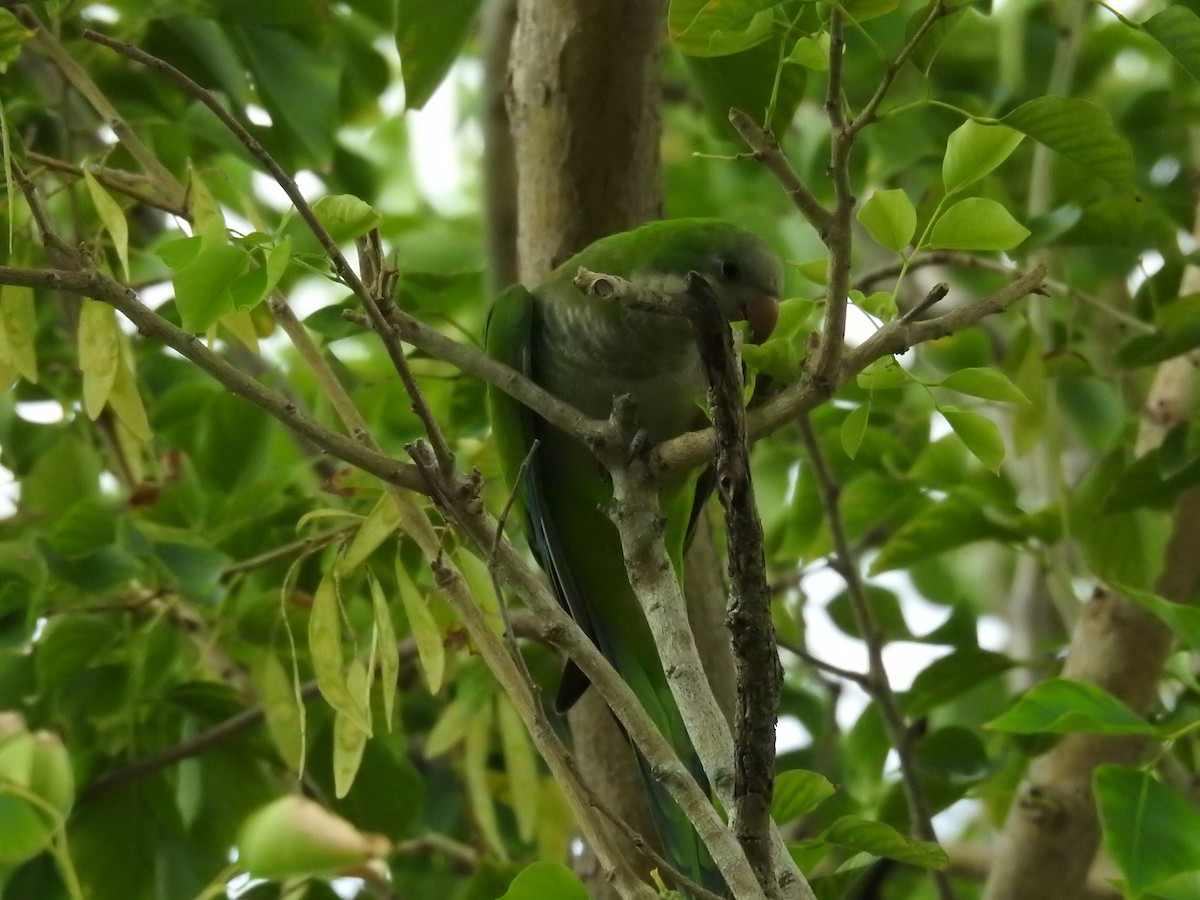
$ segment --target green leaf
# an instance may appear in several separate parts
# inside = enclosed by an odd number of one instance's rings
[[[972,647],[957,648],[948,655],[934,661],[917,675],[905,697],[904,704],[906,713],[913,717],[920,717],[985,681],[1005,672],[1015,664],[1004,655]]]
[[[1020,244],[1029,234],[1029,230],[1015,220],[1009,212],[998,202],[985,198],[966,198],[954,204],[941,215],[935,223],[926,246],[931,249],[967,250],[972,251],[1006,251]]]
[[[372,599],[376,640],[376,656],[379,666],[379,673],[385,720],[388,731],[392,730],[396,694],[398,683],[400,664],[398,644],[390,609],[382,587],[372,572],[368,572],[368,580]]]
[[[25,42],[37,32],[24,28],[12,12],[7,9],[0,9],[0,74],[7,72],[8,66],[17,59]]]
[[[321,167],[332,157],[337,125],[339,66],[332,56],[306,44],[291,30],[243,25],[235,29],[241,36],[241,51],[254,77],[255,83],[276,127],[282,127],[295,138],[303,152],[302,157]]]
[[[769,37],[774,17],[774,7],[780,5],[781,0],[671,0],[668,13],[668,30],[672,41],[681,52],[693,56],[707,57],[729,55],[743,51],[764,41]]]
[[[125,279],[129,280],[128,237],[128,225],[123,211],[117,203],[99,183],[86,167],[83,171],[84,178],[90,197],[104,227],[112,239]]]
[[[856,379],[858,386],[865,390],[870,391],[892,389],[903,387],[911,381],[912,377],[893,356],[886,356],[876,360],[866,367],[857,375]]]
[[[36,342],[37,323],[33,288],[10,285],[0,285],[0,360],[15,369],[18,374],[31,383],[38,383]]]
[[[488,759],[490,752],[493,720],[492,705],[486,704],[471,716],[466,728],[463,764],[468,798],[473,818],[488,847],[501,860],[508,860],[507,849],[501,835],[496,813],[495,802],[488,778],[489,772]]]
[[[921,841],[905,836],[887,824],[850,815],[837,819],[822,836],[826,841],[878,856],[925,868],[943,869],[948,863],[948,858],[940,846],[934,843]]]
[[[194,332],[204,332],[221,318],[234,311],[234,301],[229,289],[236,279],[245,271],[250,258],[246,250],[224,243],[210,244],[206,238],[194,259],[182,268],[174,271],[172,280],[175,288],[175,295],[183,329]]]
[[[866,314],[885,321],[889,321],[895,317],[898,311],[894,296],[890,291],[877,291],[867,295],[856,289],[848,291],[851,302]]]
[[[984,125],[968,119],[950,135],[943,163],[943,177],[946,193],[950,194],[964,189],[987,175],[1007,159],[1025,137],[1022,133],[1002,125]]]
[[[940,411],[955,433],[973,455],[991,471],[998,473],[1005,456],[1005,448],[1002,435],[996,423],[981,414],[951,407],[941,407]]]
[[[980,540],[1014,540],[1020,536],[1016,531],[997,522],[987,514],[980,499],[969,493],[953,494],[942,502],[931,502],[898,528],[886,541],[871,566],[871,574],[908,566],[942,552]]]
[[[875,622],[885,641],[912,639],[912,633],[905,620],[899,598],[893,591],[875,584],[865,584],[863,588],[866,601]],[[851,637],[862,637],[854,607],[849,591],[845,589],[832,599],[825,609],[838,629]]]
[[[979,367],[961,369],[952,373],[936,386],[992,401],[1023,404],[1027,404],[1031,401],[1001,372],[994,369]]]
[[[396,531],[400,523],[400,514],[390,493],[384,490],[368,516],[363,520],[350,544],[337,563],[338,574],[343,577],[353,572]]]
[[[144,443],[152,441],[153,435],[141,397],[129,352],[124,344],[119,344],[119,359],[114,380],[108,396],[108,403],[120,422],[135,438]]]
[[[382,223],[382,216],[369,204],[355,196],[344,195],[328,195],[320,198],[312,207],[314,214],[337,244],[344,244],[365,234]]]
[[[431,694],[436,694],[440,689],[445,669],[445,648],[442,634],[427,604],[404,567],[401,556],[397,554],[395,568],[399,591],[410,629],[417,646],[418,660]]]
[[[1160,307],[1155,318],[1158,333],[1136,335],[1119,348],[1116,358],[1119,363],[1126,366],[1141,366],[1155,364],[1186,353],[1200,345],[1200,294],[1191,294],[1178,298]]]
[[[78,329],[78,354],[83,383],[84,409],[89,418],[95,420],[103,410],[116,380],[120,358],[120,333],[115,310],[108,304],[84,298],[80,311]]]
[[[584,885],[574,873],[562,863],[542,861],[530,864],[514,878],[505,894],[498,900],[546,900],[551,897],[557,900],[588,900],[588,894]]]
[[[1106,843],[1114,861],[1125,878],[1127,896],[1140,897],[1158,885],[1180,874],[1200,870],[1200,814],[1186,801],[1161,783],[1150,772],[1116,765],[1102,765],[1095,770],[1093,782]]]
[[[815,36],[803,35],[798,39],[785,60],[789,63],[796,64],[815,71],[824,71],[828,69],[829,63],[830,36],[828,32],[823,31]]]
[[[804,67],[791,65],[780,66],[782,39],[777,36],[735,53],[703,56],[689,55],[683,57],[686,67],[699,92],[704,98],[707,118],[714,133],[726,139],[741,141],[728,119],[730,108],[745,110],[758,122],[764,122],[783,138],[804,95],[809,72]]]
[[[836,793],[836,787],[819,773],[801,769],[783,771],[776,776],[772,805],[772,818],[779,824],[785,824],[810,812],[826,799]]]
[[[254,684],[259,695],[271,741],[281,758],[292,772],[302,771],[304,753],[305,711],[304,703],[297,703],[293,682],[279,658],[274,652],[261,652],[256,656],[252,671]]]
[[[866,432],[870,410],[870,404],[863,404],[852,410],[843,421],[840,430],[841,445],[849,458],[854,459]]]
[[[1046,680],[1032,688],[1007,711],[986,726],[1001,731],[1022,734],[1083,732],[1114,735],[1127,734],[1154,734],[1154,729],[1120,700],[1093,684],[1057,677]]]
[[[778,379],[786,383],[793,381],[800,375],[802,364],[801,351],[794,341],[782,337],[771,339],[762,344],[744,344],[742,348],[742,358],[750,368]]]
[[[875,241],[885,248],[901,253],[909,244],[915,232],[917,219],[915,208],[905,192],[899,189],[875,191],[858,210],[857,218]]]
[[[340,799],[349,793],[361,763],[366,743],[370,736],[370,729],[363,727],[361,716],[356,713],[348,714],[339,708],[335,714],[333,730],[333,767],[336,796]],[[350,661],[346,676],[346,687],[360,711],[369,709],[370,680],[366,667],[359,658]]]
[[[512,703],[505,696],[496,695],[496,710],[498,726],[508,782],[510,803],[517,821],[519,835],[524,842],[532,842],[535,836],[541,789],[536,756],[525,727]]]
[[[344,667],[344,658],[342,644],[342,617],[339,580],[331,570],[324,576],[313,597],[308,630],[309,651],[319,691],[331,707],[351,718],[362,731],[370,731],[369,712],[360,695],[351,690]]]
[[[1044,96],[1024,103],[1003,118],[1003,122],[1043,144],[1092,174],[1123,190],[1134,191],[1134,168],[1132,151],[1128,142],[1117,130],[1109,114],[1098,106],[1086,100],[1054,96]]]
[[[895,10],[899,5],[899,0],[847,0],[842,5],[846,13],[852,21],[860,23],[872,18],[880,16]]]
[[[1169,6],[1142,23],[1141,28],[1165,48],[1179,63],[1194,80],[1200,81],[1200,19],[1194,11],[1183,5],[1176,4]]]
[[[1153,593],[1129,588],[1122,588],[1123,592],[1148,611],[1164,622],[1183,645],[1192,650],[1200,649],[1200,609],[1194,606],[1171,602]]]
[[[823,257],[803,262],[790,261],[789,265],[808,281],[822,286],[826,283],[828,268],[828,257]]]
[[[401,73],[405,89],[405,105],[407,109],[421,109],[444,79],[458,57],[481,0],[445,0],[433,4],[425,0],[400,0],[397,4],[395,40],[400,57]]]

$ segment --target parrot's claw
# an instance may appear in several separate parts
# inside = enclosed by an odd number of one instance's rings
[[[629,453],[626,462],[630,463],[639,456],[647,452],[652,445],[650,433],[645,428],[639,428],[635,433],[629,447]]]

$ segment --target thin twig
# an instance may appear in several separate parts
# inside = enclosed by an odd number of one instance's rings
[[[223,568],[220,573],[220,578],[230,578],[236,575],[269,565],[274,562],[298,554],[310,552],[321,548],[349,534],[359,526],[355,524],[325,531],[278,546],[255,556],[231,564]]]
[[[83,177],[86,172],[92,174],[100,184],[137,202],[180,217],[187,216],[186,204],[175,205],[168,200],[148,193],[133,186],[130,182],[136,180],[146,181],[147,179],[123,170],[94,165],[85,167],[31,150],[26,150],[25,155],[28,160],[47,170]]]
[[[749,157],[764,165],[782,185],[797,208],[820,235],[825,235],[832,213],[819,202],[811,190],[802,180],[783,152],[778,140],[772,132],[759,126],[751,116],[738,109],[730,109],[728,118],[752,152]]]
[[[950,11],[942,0],[937,0],[895,59],[887,64],[884,74],[873,95],[861,111],[847,127],[847,136],[852,141],[862,129],[874,121],[878,109],[897,77],[936,21]]]
[[[847,126],[842,88],[844,48],[844,17],[840,6],[834,5],[831,12],[830,31],[829,68],[825,107],[831,130],[831,157],[828,173],[833,186],[835,201],[829,224],[821,236],[829,251],[826,280],[824,319],[816,351],[806,360],[805,371],[817,384],[832,386],[840,364],[844,343],[853,238],[852,215],[855,202],[850,183],[850,154],[854,144],[854,135]]]
[[[815,432],[806,414],[799,418],[799,431],[807,452],[831,534],[840,572],[844,580],[857,626],[868,652],[868,670],[865,687],[877,704],[890,739],[899,759],[901,783],[909,809],[913,832],[922,840],[937,843],[928,799],[922,786],[913,753],[914,732],[905,721],[889,679],[883,659],[883,650],[886,639],[872,609],[860,574],[858,562],[850,549],[839,504],[840,489],[829,467]],[[940,900],[954,900],[955,894],[945,873],[931,869],[930,874]]]
[[[934,266],[952,266],[989,272],[1013,278],[1021,277],[1026,271],[997,260],[957,251],[930,251],[915,256],[906,265],[900,260],[884,264],[860,274],[854,281],[855,288],[866,291],[880,281],[895,277],[903,270],[911,271],[920,268]],[[1079,301],[1137,331],[1144,334],[1154,334],[1157,330],[1154,326],[1123,311],[1095,296],[1057,279],[1047,277],[1043,279],[1044,288],[1048,293]]]
[[[489,566],[493,566],[495,560],[500,541],[503,536],[508,517],[519,496],[521,486],[528,470],[541,444],[540,439],[535,438],[531,443],[529,450],[519,467],[511,489],[497,521],[495,536],[488,556]]]
[[[724,510],[728,545],[730,592],[727,621],[732,636],[737,682],[735,725],[734,784],[731,825],[768,896],[776,894],[777,886],[770,829],[776,743],[776,727],[782,680],[771,613],[771,596],[766,574],[762,524],[758,514],[750,471],[741,372],[734,350],[730,328],[711,286],[695,271],[687,276],[686,295],[691,302],[689,311],[709,389],[708,403],[717,441],[716,465],[718,493]]]

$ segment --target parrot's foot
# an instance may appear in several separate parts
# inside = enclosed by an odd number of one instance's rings
[[[652,446],[652,440],[649,432],[643,428],[639,428],[635,433],[630,443],[628,455],[626,463],[630,463],[640,456],[646,453]]]

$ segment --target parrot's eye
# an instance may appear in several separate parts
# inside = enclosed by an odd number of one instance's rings
[[[738,279],[741,274],[741,269],[735,261],[729,259],[725,259],[720,261],[720,273],[723,278],[728,281],[732,281]]]

